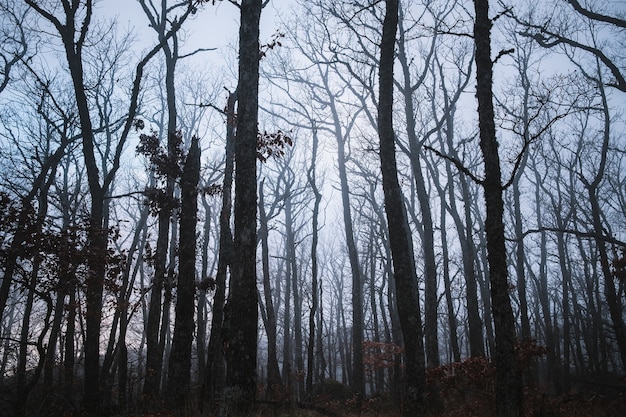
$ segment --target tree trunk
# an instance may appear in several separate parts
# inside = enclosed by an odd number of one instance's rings
[[[421,144],[417,136],[413,94],[415,87],[411,85],[410,67],[406,55],[404,44],[404,30],[402,25],[399,43],[399,60],[403,70],[404,83],[403,87],[405,111],[407,125],[406,129],[409,143],[411,168],[413,175],[420,209],[422,217],[423,237],[422,245],[424,266],[425,297],[424,306],[424,329],[426,358],[428,367],[435,367],[440,365],[437,312],[438,308],[437,285],[437,273],[434,244],[434,228],[431,207],[425,179],[422,171],[421,156]]]
[[[168,394],[180,405],[184,404],[184,400],[188,397],[190,381],[192,345],[193,338],[196,271],[195,265],[196,259],[196,238],[198,185],[200,173],[200,151],[198,137],[193,137],[181,178],[181,199],[179,249],[179,267],[174,331],[169,363],[168,378]]]
[[[235,106],[237,99],[237,92],[229,94],[226,107],[227,128],[226,132],[225,161],[224,175],[222,189],[222,204],[219,221],[219,244],[218,267],[215,280],[215,293],[213,299],[211,330],[207,352],[206,372],[204,381],[205,397],[208,401],[210,407],[214,408],[223,388],[225,375],[224,354],[222,343],[222,337],[226,291],[226,283],[227,271],[233,257],[232,236],[230,223],[232,206],[232,189],[234,166],[234,152],[235,114]]]
[[[596,237],[595,240],[598,251],[603,281],[603,289],[605,298],[611,318],[622,366],[622,370],[626,370],[626,325],[624,320],[622,300],[618,298],[610,263],[606,247],[606,242],[601,237],[604,233],[604,229],[602,222],[602,213],[598,199],[598,188],[603,178],[606,165],[608,152],[610,144],[610,117],[608,103],[603,84],[598,82],[598,88],[601,96],[604,121],[603,138],[599,167],[595,177],[592,181],[587,181],[581,173],[581,179],[587,190],[589,200],[591,207],[591,216]],[[597,330],[601,330],[601,324]]]
[[[170,169],[166,171],[164,204],[159,207],[158,218],[158,230],[154,264],[154,275],[150,298],[147,324],[146,329],[147,342],[146,347],[146,372],[143,389],[143,394],[154,399],[158,396],[160,390],[163,368],[164,349],[165,341],[163,337],[166,332],[163,323],[168,321],[171,286],[168,286],[166,280],[172,279],[168,276],[168,247],[170,243],[170,225],[174,196],[175,179]],[[175,163],[177,150],[179,143],[179,132],[177,132],[177,115],[175,85],[175,73],[178,56],[177,43],[175,39],[172,49],[166,41],[163,45],[163,49],[165,61],[165,78],[167,113],[167,143],[168,165]],[[161,41],[165,35],[166,10],[162,10],[159,25],[153,20],[152,26],[157,32]],[[170,258],[169,261],[172,266],[175,259]],[[171,241],[176,239],[172,231]],[[163,301],[163,291],[165,287],[165,300]]]
[[[269,233],[267,215],[264,204],[264,183],[261,181],[259,192],[259,238],[261,243],[262,259],[263,282],[266,316],[265,325],[267,336],[268,347],[267,370],[267,386],[268,398],[274,400],[280,400],[284,392],[277,357],[277,326],[276,313],[272,296],[270,280],[269,251],[268,235]]]
[[[445,205],[441,204],[441,228],[442,250],[443,276],[445,292],[446,303],[448,311],[448,323],[450,335],[450,348],[454,362],[460,362],[461,358],[460,350],[458,340],[457,329],[458,325],[452,297],[451,286],[448,247]]]
[[[17,368],[16,373],[17,395],[14,404],[14,417],[22,417],[26,416],[27,399],[29,391],[27,385],[27,366],[28,350],[30,345],[28,337],[30,330],[30,323],[34,300],[35,288],[40,265],[39,261],[33,261],[32,270],[28,279],[27,294],[26,302],[24,308],[23,317],[21,326],[20,339]]]
[[[228,303],[225,309],[225,336],[224,340],[227,369],[224,396],[228,407],[221,410],[221,414],[229,415],[246,414],[253,409],[256,387],[258,306],[256,279],[256,231],[257,187],[256,174],[258,123],[259,41],[259,25],[262,6],[262,0],[242,0],[240,7],[238,108],[235,154],[236,173],[235,177],[234,232],[234,251],[238,257],[238,262],[233,263]]]
[[[411,416],[421,415],[425,407],[425,370],[419,299],[417,292],[417,278],[410,243],[410,236],[403,198],[397,175],[395,148],[395,134],[393,128],[393,77],[394,51],[398,20],[398,0],[386,0],[386,13],[383,23],[379,75],[378,131],[380,142],[380,154],[385,204],[396,287],[397,302],[403,337],[405,352],[405,402],[402,415]]]
[[[320,324],[317,330],[318,336],[316,340],[316,316],[319,304],[319,293],[317,255],[319,220],[319,208],[322,196],[318,188],[316,181],[316,165],[318,145],[318,140],[317,131],[314,125],[312,132],[313,136],[311,164],[307,172],[308,181],[314,195],[314,204],[312,214],[311,270],[311,305],[309,313],[309,333],[307,351],[307,364],[306,393],[310,395],[312,393],[314,380],[322,380],[323,376],[321,372],[315,372],[315,345],[318,344],[317,348],[321,350],[321,337],[322,329]],[[318,363],[323,359],[323,355],[318,355]]]
[[[67,322],[65,334],[64,365],[64,380],[63,389],[65,401],[69,404],[74,404],[74,398],[73,396],[75,391],[74,382],[75,344],[74,346],[75,329],[77,305],[76,288],[76,284],[75,280],[72,280],[68,289],[69,295]]]
[[[486,234],[493,315],[495,328],[496,397],[496,412],[499,417],[516,417],[522,414],[522,393],[521,380],[515,354],[515,324],[510,300],[503,217],[503,194],[498,146],[495,130],[492,85],[491,37],[490,32],[492,23],[488,15],[488,0],[474,0],[476,18],[475,16],[474,37],[476,48],[477,87],[478,111],[481,150],[483,155],[485,177],[483,183],[486,211],[485,230]]]
[[[198,366],[198,380],[204,382],[206,374],[207,349],[207,324],[208,312],[207,295],[210,288],[209,283],[209,246],[211,230],[211,221],[213,216],[211,206],[208,201],[205,192],[202,195],[202,203],[205,213],[205,218],[203,224],[201,254],[201,268],[199,278],[199,286],[198,299],[196,309],[196,316],[197,320],[196,329],[197,333],[196,340],[196,347]],[[218,256],[214,259],[213,267],[216,264]]]
[[[298,272],[296,254],[295,234],[293,230],[293,218],[291,190],[291,185],[288,185],[285,191],[286,196],[284,208],[285,212],[285,245],[288,263],[286,268],[290,268],[290,274],[293,304],[294,355],[295,369],[295,374],[297,385],[293,387],[293,393],[296,401],[300,401],[301,397],[304,393],[304,379],[300,377],[304,370],[302,323],[301,287],[298,278]]]

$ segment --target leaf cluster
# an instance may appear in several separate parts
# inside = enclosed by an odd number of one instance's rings
[[[267,56],[267,53],[277,47],[281,47],[282,45],[280,39],[284,38],[285,34],[277,31],[272,37],[272,39],[269,43],[261,45],[259,53],[259,60],[260,60]]]
[[[257,133],[257,159],[264,163],[271,157],[278,158],[282,158],[285,154],[287,146],[293,146],[293,141],[289,134],[281,130],[277,130],[279,131],[270,133],[266,131]]]
[[[222,195],[223,191],[223,186],[217,183],[213,183],[211,184],[201,188],[200,191],[206,195],[211,196],[217,196]]]
[[[183,172],[185,157],[183,150],[183,139],[181,131],[169,132],[167,147],[162,145],[160,137],[156,131],[152,130],[149,134],[141,134],[139,140],[139,144],[136,148],[137,153],[145,156],[148,160],[150,164],[150,170],[156,175],[158,182],[162,185],[158,186],[145,187],[144,195],[146,198],[145,204],[149,206],[152,214],[155,215],[161,210],[165,210],[170,212],[178,208],[180,204],[177,198],[172,197],[170,192],[167,191],[168,182],[179,180]],[[143,123],[135,122],[138,128],[143,127]]]
[[[161,141],[156,131],[152,130],[149,134],[141,134],[139,138],[140,142],[136,149],[137,153],[145,156],[149,161],[152,169],[159,178],[177,178],[181,176],[184,158],[184,154],[182,150],[182,133],[178,131],[169,134],[167,150],[161,143]]]

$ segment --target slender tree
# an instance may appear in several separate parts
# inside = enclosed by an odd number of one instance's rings
[[[319,238],[319,208],[322,196],[316,181],[316,165],[319,139],[317,129],[313,126],[312,133],[313,137],[311,163],[307,173],[307,178],[314,195],[314,204],[312,214],[312,230],[311,253],[311,304],[309,314],[309,333],[307,349],[307,366],[306,389],[307,394],[312,393],[314,379],[321,379],[324,375],[315,374],[316,367],[314,363],[315,357],[315,348],[317,343],[318,350],[322,348],[319,343],[322,330],[321,327],[317,329],[318,338],[316,339],[316,315],[319,308],[319,294],[320,288],[318,277],[319,275],[317,249]],[[323,358],[319,357],[316,359],[320,360]]]
[[[213,299],[213,307],[211,323],[211,332],[207,352],[206,374],[204,380],[204,396],[208,401],[210,407],[215,407],[218,398],[224,385],[225,372],[224,359],[224,351],[222,347],[222,335],[226,294],[227,273],[233,256],[233,246],[231,225],[232,197],[232,190],[234,167],[234,138],[236,123],[235,105],[237,101],[237,91],[229,93],[225,110],[226,121],[225,156],[224,174],[222,182],[221,205],[219,221],[219,246],[218,263],[215,281],[215,293]]]

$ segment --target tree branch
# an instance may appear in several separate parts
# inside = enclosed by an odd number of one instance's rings
[[[626,28],[626,20],[610,16],[605,15],[591,11],[582,7],[580,3],[576,0],[565,0],[571,4],[574,9],[579,13],[591,19],[598,21],[609,23],[622,28]]]
[[[451,162],[455,165],[458,170],[466,175],[476,183],[482,185],[484,181],[472,173],[468,168],[464,166],[462,162],[452,156],[445,154],[438,150],[428,145],[424,145],[424,149],[434,153],[436,155]]]
[[[615,83],[607,83],[608,86],[616,88],[622,92],[626,92],[626,80],[619,69],[600,49],[589,46],[551,32],[544,28],[521,22],[519,22],[528,27],[539,30],[539,32],[534,34],[527,31],[520,32],[520,35],[526,37],[534,39],[539,45],[545,48],[551,48],[561,44],[565,44],[575,48],[578,48],[591,53],[594,55],[608,68],[615,79]]]
[[[583,238],[596,239],[625,248],[626,248],[626,243],[613,237],[600,234],[593,232],[588,232],[571,229],[564,229],[552,227],[542,227],[535,229],[529,229],[522,233],[521,237],[517,239],[511,238],[507,238],[508,241],[516,242],[521,240],[527,236],[531,234],[547,232],[552,232],[568,234]]]

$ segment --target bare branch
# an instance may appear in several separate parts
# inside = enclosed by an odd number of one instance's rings
[[[609,23],[622,28],[626,28],[626,20],[610,16],[605,15],[591,11],[582,7],[580,3],[576,0],[565,0],[571,4],[574,9],[579,13],[591,19],[598,21]]]
[[[497,63],[500,58],[506,55],[507,55],[511,54],[515,52],[515,49],[513,48],[509,49],[500,51],[496,57],[493,62],[493,64]]]
[[[531,229],[524,231],[520,238],[516,239],[512,238],[507,238],[508,241],[512,241],[516,242],[521,240],[527,236],[531,234],[547,232],[551,232],[567,234],[583,238],[596,239],[625,248],[626,248],[626,242],[621,241],[613,237],[600,234],[593,232],[587,232],[578,230],[570,229],[566,229],[551,227],[542,227],[535,229]]]
[[[469,177],[473,181],[478,184],[483,184],[484,180],[480,179],[475,175],[460,161],[456,158],[450,155],[442,153],[442,152],[428,145],[424,145],[424,149],[434,153],[436,155],[453,163],[459,171],[463,173]]]

